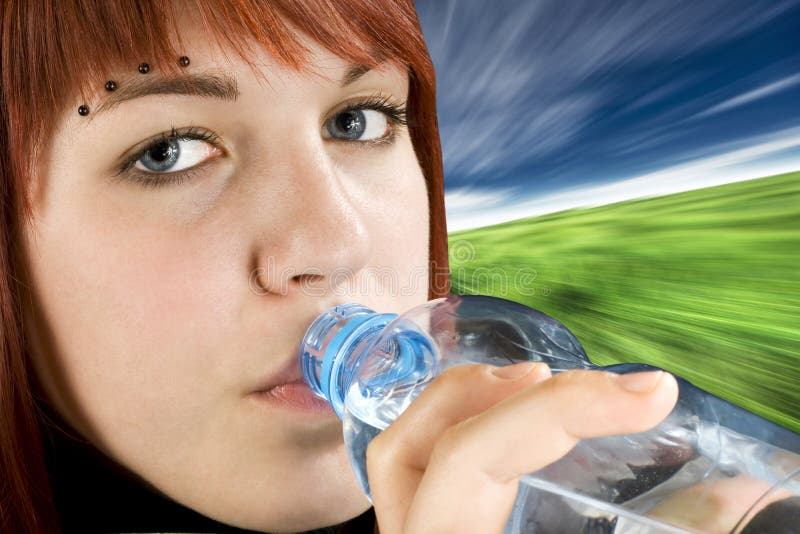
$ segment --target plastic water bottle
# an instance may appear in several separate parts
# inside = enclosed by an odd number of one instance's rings
[[[747,527],[762,507],[757,521],[768,521],[769,532],[800,532],[800,523],[795,524],[800,503],[800,435],[710,394],[677,377],[679,385],[678,401],[670,415],[655,428],[642,433],[581,440],[565,457],[536,472],[521,477],[516,501],[504,532],[549,533],[635,533],[696,532],[698,514],[715,514],[715,493],[726,484],[737,484],[735,493],[740,501],[733,523],[726,526],[724,532],[757,532]],[[591,363],[577,339],[565,326],[548,315],[515,302],[487,296],[453,296],[430,301],[403,314],[377,313],[359,304],[337,305],[318,316],[307,330],[299,350],[299,364],[314,393],[328,401],[343,422],[345,444],[359,482],[372,502],[366,468],[366,450],[369,442],[403,412],[432,379],[451,366],[480,363],[507,365],[523,361],[544,361],[554,374],[571,369],[599,369],[620,373],[657,369],[643,364],[626,364],[598,367]],[[796,507],[786,514],[786,503]]]

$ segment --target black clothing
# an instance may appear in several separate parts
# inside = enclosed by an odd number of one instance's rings
[[[64,534],[78,533],[85,534],[114,532],[119,533],[142,532],[205,532],[240,534],[257,534],[256,532],[237,528],[213,520],[162,495],[138,477],[110,459],[89,443],[71,436],[47,423],[40,422],[47,470],[50,480],[56,508]],[[363,514],[341,525],[308,531],[308,534],[373,534],[375,520],[374,512],[371,507]],[[48,414],[62,428],[69,428],[59,417]]]

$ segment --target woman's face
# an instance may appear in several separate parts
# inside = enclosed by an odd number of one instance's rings
[[[356,300],[378,311],[400,312],[427,300],[428,209],[425,182],[405,126],[395,125],[380,110],[340,114],[345,105],[375,94],[403,103],[408,93],[407,73],[390,65],[366,73],[347,86],[339,86],[350,65],[307,39],[317,76],[281,68],[265,51],[257,57],[269,83],[262,82],[239,57],[214,47],[195,23],[182,24],[189,74],[213,74],[235,81],[238,96],[223,98],[185,94],[148,94],[100,110],[106,100],[121,97],[133,84],[157,81],[161,75],[157,63],[144,75],[135,68],[107,73],[119,86],[112,94],[100,86],[86,118],[77,113],[79,102],[73,102],[56,125],[52,144],[34,182],[35,222],[23,228],[23,250],[32,299],[25,318],[34,367],[51,401],[71,424],[107,454],[174,499],[213,518],[243,527],[267,530],[299,530],[335,523],[357,515],[369,506],[352,474],[343,446],[340,422],[333,412],[293,408],[252,393],[284,370],[296,368],[296,348],[309,322],[330,306]],[[185,137],[139,153],[147,144],[173,128]],[[394,129],[394,138],[382,144],[368,143],[383,138]]]

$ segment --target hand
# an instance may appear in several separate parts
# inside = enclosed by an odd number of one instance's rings
[[[517,493],[519,477],[537,470],[562,457],[582,438],[641,432],[652,428],[670,413],[677,399],[677,383],[671,375],[660,371],[619,375],[602,371],[566,371],[551,377],[548,366],[541,363],[526,362],[497,369],[489,365],[462,365],[448,369],[431,382],[407,410],[371,442],[367,450],[367,468],[373,502],[381,534],[406,534],[452,532],[501,532],[509,518]],[[523,376],[510,377],[511,372],[526,372]]]
[[[681,527],[693,531],[711,534],[728,534],[737,526],[740,520],[750,511],[750,519],[759,511],[773,502],[796,495],[786,489],[779,488],[771,492],[772,486],[764,481],[741,475],[736,477],[707,481],[674,493],[650,510],[647,515],[671,525]],[[757,507],[750,510],[755,502]]]

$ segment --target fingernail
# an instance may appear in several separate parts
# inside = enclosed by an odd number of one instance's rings
[[[663,371],[659,370],[657,371],[649,371],[632,373],[628,374],[616,375],[616,380],[621,387],[626,390],[631,392],[644,393],[654,390],[657,385],[660,381],[663,375]]]
[[[526,375],[535,367],[538,362],[528,361],[530,362],[523,362],[505,366],[498,367],[492,370],[492,373],[499,378],[508,379],[515,379],[520,378]]]

